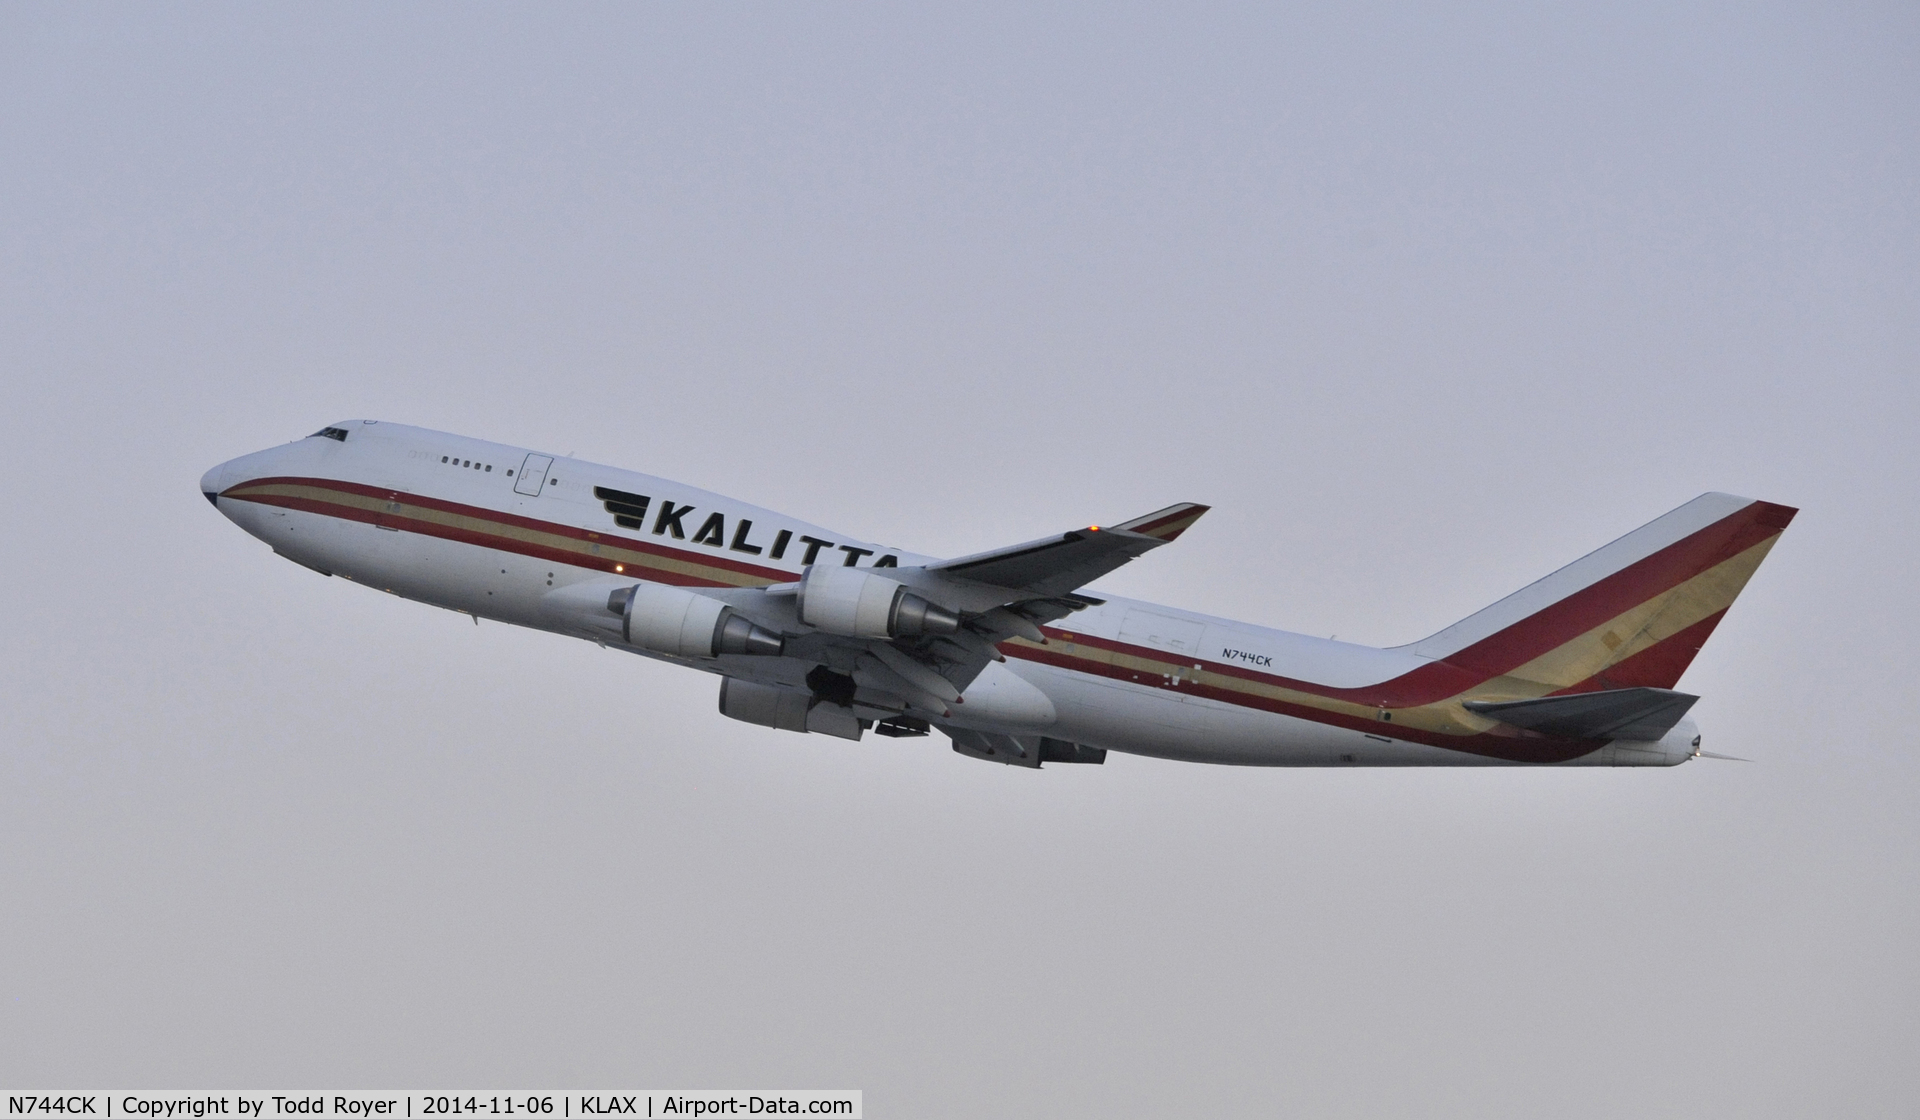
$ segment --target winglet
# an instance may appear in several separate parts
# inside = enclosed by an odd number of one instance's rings
[[[1109,528],[1145,535],[1169,542],[1174,540],[1209,510],[1210,506],[1193,503],[1181,503]]]

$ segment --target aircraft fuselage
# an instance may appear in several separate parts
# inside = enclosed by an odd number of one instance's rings
[[[725,596],[798,582],[810,564],[885,570],[926,565],[935,559],[665,479],[556,455],[396,424],[349,420],[323,434],[235,459],[208,471],[201,488],[223,514],[288,560],[333,576],[484,619],[566,634],[713,674],[803,691],[810,672],[834,657],[794,632],[784,656],[674,657],[626,644],[596,616],[612,590],[645,580]],[[1110,595],[1044,627],[1045,643],[1015,637],[996,644],[1005,661],[990,666],[935,725],[1021,736],[1176,760],[1265,766],[1514,764],[1673,765],[1695,754],[1697,731],[1684,719],[1657,742],[1571,742],[1510,728],[1460,707],[1463,690],[1441,658],[1320,639]]]

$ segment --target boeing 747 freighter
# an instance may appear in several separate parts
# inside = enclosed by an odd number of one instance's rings
[[[296,564],[400,596],[493,620],[560,633],[712,674],[722,715],[769,728],[842,737],[945,735],[961,755],[1019,766],[1104,762],[1108,750],[1184,761],[1263,766],[1674,765],[1704,752],[1678,680],[1797,511],[1780,505],[1710,492],[1430,637],[1397,648],[1362,647],[1095,593],[1089,585],[1136,557],[1179,538],[1209,507],[1188,503],[959,558],[939,559],[865,540],[658,477],[416,427],[356,419],[212,468],[201,490],[222,514]]]

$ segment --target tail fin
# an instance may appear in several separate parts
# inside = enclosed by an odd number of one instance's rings
[[[1794,508],[1710,492],[1430,637],[1401,648],[1446,663],[1483,681],[1505,676],[1563,693],[1635,688],[1671,689],[1795,514]]]

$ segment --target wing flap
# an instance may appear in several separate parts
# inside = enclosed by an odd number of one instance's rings
[[[951,739],[954,751],[965,756],[1039,770],[1045,762],[1102,765],[1105,761],[1107,750],[1044,736],[1020,736],[943,726],[940,730]]]

